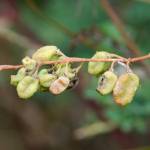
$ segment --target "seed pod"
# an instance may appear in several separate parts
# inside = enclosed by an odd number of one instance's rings
[[[24,76],[24,79],[20,81],[17,87],[17,92],[19,97],[25,99],[29,98],[37,91],[39,86],[39,82],[37,78],[36,80],[35,78],[30,76],[26,76],[25,78]]]
[[[122,75],[121,75],[118,80],[113,90],[113,94],[115,102],[121,105],[125,105],[131,102],[135,94],[135,93],[139,86],[139,78],[136,74],[132,73],[127,73]]]
[[[110,67],[111,63],[109,62],[89,62],[88,65],[88,72],[93,75],[97,75],[104,72],[105,71]],[[105,59],[110,58],[110,54],[106,52],[102,51],[98,52],[96,52],[96,54],[91,58],[96,59]]]
[[[51,83],[56,79],[56,76],[52,74],[49,74],[47,69],[42,69],[39,73],[38,78],[39,76],[40,85],[44,87],[50,87]]]
[[[58,58],[58,56],[62,56],[62,54],[59,49],[55,46],[46,46],[42,47],[35,52],[32,57],[34,60],[39,61],[45,61],[54,60]]]
[[[24,68],[20,68],[22,69],[19,69],[16,75],[11,75],[11,82],[10,80],[11,85],[17,86],[20,81],[25,77],[26,73],[26,69]]]
[[[99,79],[98,84],[97,91],[101,93],[103,95],[105,95],[111,93],[117,81],[117,75],[111,71],[106,71]]]
[[[61,75],[58,79],[53,82],[52,83],[50,86],[49,91],[50,89],[50,92],[56,95],[60,94],[61,93],[65,90],[66,90],[68,86],[70,81],[67,77],[62,76]]]
[[[22,59],[22,62],[26,69],[31,70],[33,70],[36,66],[36,61],[27,56],[26,57]]]

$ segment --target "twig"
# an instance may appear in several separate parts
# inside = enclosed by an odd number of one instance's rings
[[[70,57],[66,57],[65,59],[56,61],[46,61],[40,62],[40,65],[56,64],[72,63],[81,62],[112,62],[116,61],[128,63],[128,62],[133,63],[146,60],[146,59],[150,59],[150,54],[143,56],[140,57],[128,58],[121,57],[117,58],[98,59],[86,58]],[[0,71],[5,70],[13,70],[18,69],[24,66],[22,65],[0,65]]]
[[[116,13],[108,1],[109,0],[101,0],[101,3],[103,7],[113,22],[114,24],[117,28],[122,36],[122,37],[124,40],[126,44],[132,53],[133,54],[136,56],[141,54],[141,53],[138,47],[133,40],[127,33],[125,30],[125,28],[124,24],[117,14]]]
[[[134,56],[138,56],[142,55],[141,51],[140,50],[133,39],[128,35],[125,29],[124,23],[122,21],[116,13],[112,7],[108,0],[100,0],[100,2],[110,18],[111,18],[112,21],[119,31],[126,44],[130,51]],[[150,75],[150,71],[148,65],[143,62],[141,62],[141,63],[144,68],[146,72],[146,73]]]
[[[26,0],[26,1],[28,5],[32,10],[35,13],[39,16],[44,20],[48,23],[47,24],[51,26],[52,25],[59,30],[69,37],[75,39],[73,38],[78,38],[78,40],[86,46],[88,46],[90,48],[95,49],[95,46],[87,40],[86,36],[83,36],[81,31],[78,33],[75,32],[71,30],[66,26],[58,21],[52,17],[45,15],[40,9],[37,5],[34,0]]]
[[[54,18],[45,16],[40,10],[34,1],[35,0],[26,0],[26,1],[28,5],[32,10],[33,11],[46,21],[48,24],[52,25],[53,23],[54,26],[62,31],[67,35],[71,37],[74,37],[75,33],[70,30],[65,26],[62,24],[58,22]]]
[[[5,70],[15,70],[20,68],[24,66],[22,65],[0,65],[0,71]]]
[[[144,56],[133,58],[129,61],[131,62],[133,62],[142,61],[148,59],[150,59],[150,54]]]

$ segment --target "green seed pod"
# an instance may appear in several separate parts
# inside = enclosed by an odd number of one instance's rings
[[[49,74],[47,70],[48,69],[42,69],[39,73],[38,78],[39,76],[40,85],[44,87],[50,87],[51,83],[56,79],[56,76],[52,74]]]
[[[114,72],[110,71],[106,71],[99,79],[98,84],[97,91],[101,93],[103,95],[104,95],[108,94],[112,92],[115,85],[117,81],[117,76]]]
[[[70,81],[67,77],[62,76],[61,75],[58,79],[53,82],[52,83],[49,89],[50,92],[56,95],[60,94],[61,93],[65,90],[66,90],[68,86]]]
[[[27,76],[25,77],[24,78],[24,79],[20,81],[17,87],[17,92],[19,97],[25,99],[29,98],[38,90],[39,86],[39,80],[34,78],[35,77]]]
[[[132,73],[127,73],[122,75],[121,75],[118,80],[113,90],[113,94],[115,102],[121,105],[125,105],[131,102],[135,94],[135,93],[139,86],[139,78],[136,74]]]
[[[26,73],[26,69],[24,68],[22,68],[18,70],[17,75],[11,75],[11,82],[10,80],[11,85],[17,86],[20,81],[25,77]]]
[[[59,49],[55,46],[46,46],[42,47],[35,52],[32,57],[34,60],[39,61],[45,61],[54,60],[60,58],[58,57],[63,55],[62,54]]]
[[[31,70],[33,70],[36,66],[36,61],[27,56],[26,57],[22,59],[22,62],[26,69]]]
[[[93,75],[97,75],[104,72],[105,71],[110,67],[111,63],[109,62],[89,62],[88,65],[88,72]],[[105,59],[110,58],[111,55],[109,53],[102,51],[98,52],[96,52],[96,54],[91,58],[96,59]]]

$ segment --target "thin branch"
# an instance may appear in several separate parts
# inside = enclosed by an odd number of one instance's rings
[[[26,1],[28,5],[32,10],[32,11],[40,17],[47,22],[47,24],[51,26],[52,25],[56,28],[61,31],[66,35],[71,38],[79,38],[79,41],[90,48],[95,49],[95,46],[87,40],[86,36],[82,36],[82,34],[81,36],[82,32],[77,33],[71,30],[66,26],[58,21],[52,17],[48,16],[43,13],[35,2],[34,0],[26,0]]]
[[[112,21],[119,31],[122,36],[122,37],[124,40],[127,46],[134,55],[137,56],[141,54],[141,52],[138,47],[133,40],[127,33],[125,29],[125,28],[124,24],[120,18],[114,10],[108,0],[101,0],[101,3],[103,7],[107,13],[109,17],[110,17]]]
[[[62,31],[67,35],[71,37],[74,37],[75,35],[75,33],[69,29],[64,25],[58,22],[54,18],[45,16],[36,4],[34,0],[26,0],[26,1],[28,5],[32,10],[33,11],[46,21],[48,24],[52,25],[52,24],[57,28]]]
[[[5,70],[15,70],[20,68],[24,66],[22,65],[0,65],[0,71]]]
[[[109,0],[100,0],[100,2],[110,18],[111,18],[112,21],[117,28],[125,42],[130,51],[134,56],[138,56],[142,55],[142,54],[139,48],[135,42],[128,34],[125,29],[124,23],[123,22],[117,14],[109,2]],[[149,67],[146,63],[142,62],[141,63],[142,65],[148,75],[150,75],[150,71]]]
[[[149,54],[144,56],[133,58],[129,61],[131,62],[133,62],[142,61],[148,59],[150,59],[150,52]]]
[[[98,59],[86,58],[70,57],[66,57],[65,59],[56,61],[46,61],[40,62],[40,65],[56,64],[74,63],[79,62],[112,62],[117,61],[127,63],[133,63],[146,60],[149,59],[150,59],[150,54],[147,55],[139,57],[131,58],[126,58],[122,57],[116,58]],[[15,70],[20,68],[24,66],[22,65],[0,65],[0,71],[5,70]]]

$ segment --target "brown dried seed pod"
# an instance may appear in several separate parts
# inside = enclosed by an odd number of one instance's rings
[[[99,79],[98,84],[97,91],[103,95],[105,95],[111,93],[117,81],[117,76],[114,72],[110,71],[106,71]]]
[[[49,90],[50,92],[56,95],[57,95],[61,93],[66,90],[70,82],[70,81],[67,77],[63,76],[60,76],[58,79],[51,83]]]
[[[125,105],[131,102],[132,101],[136,91],[138,89],[139,85],[139,78],[136,74],[132,73],[127,73],[122,75],[121,75],[118,80],[113,90],[113,93],[114,99],[116,103],[121,105]]]

